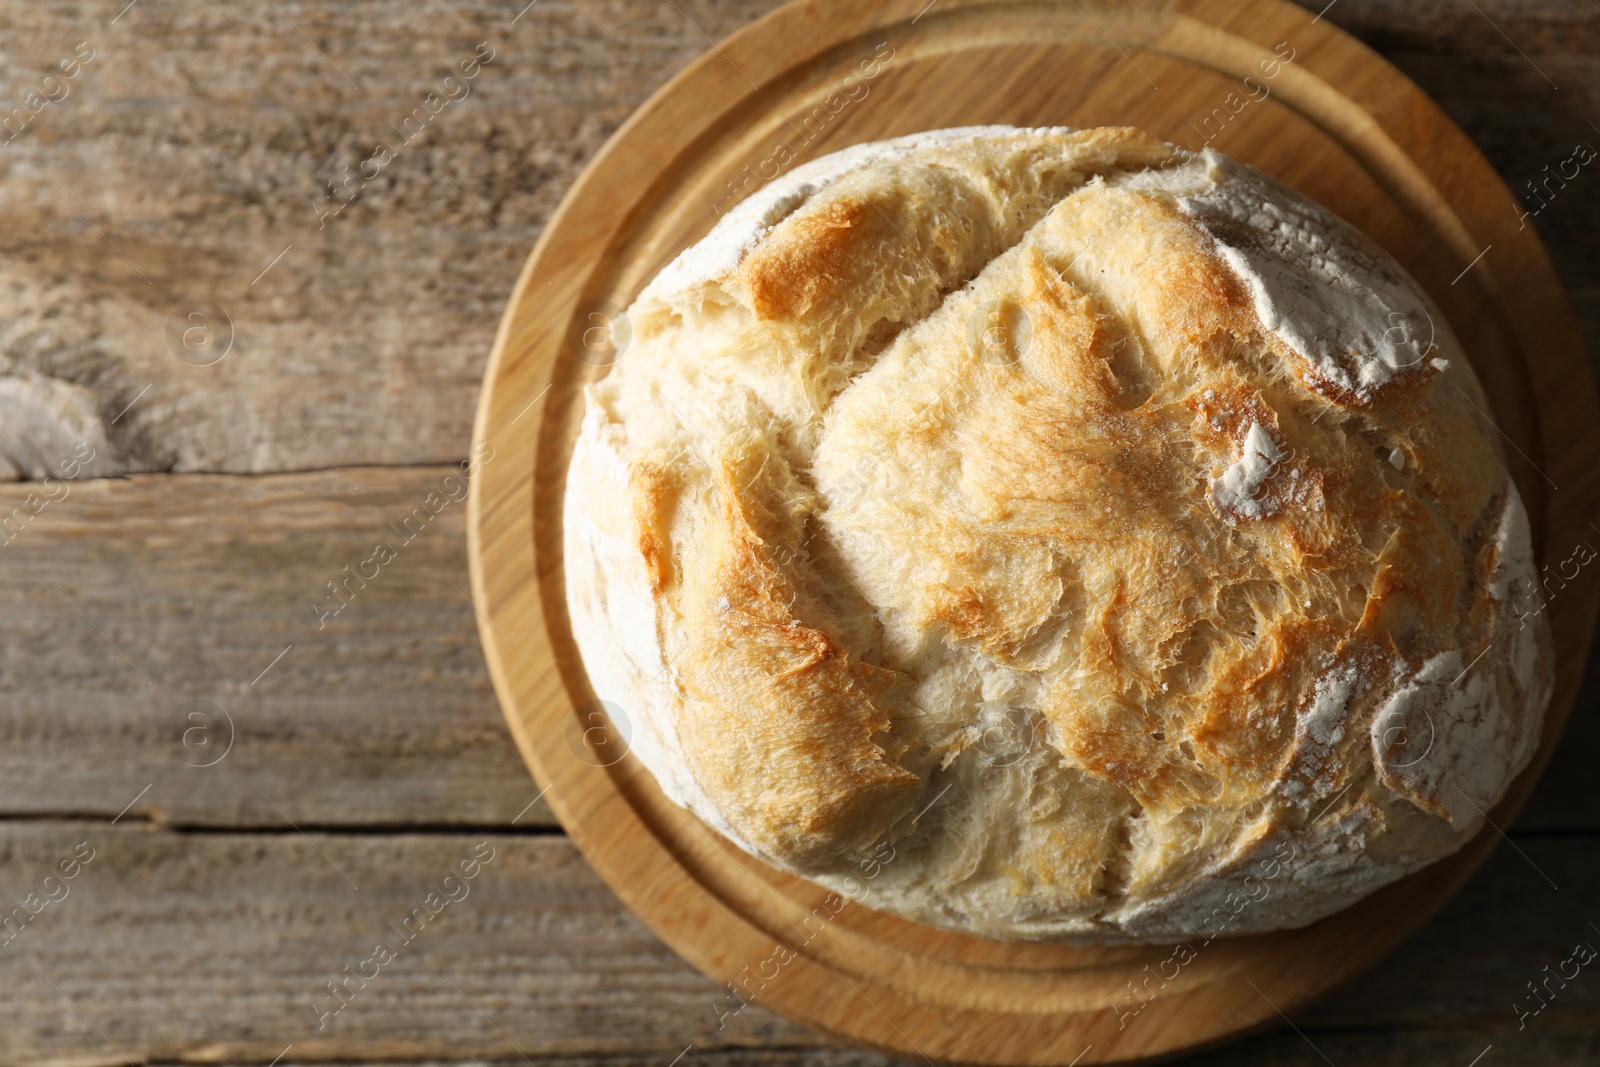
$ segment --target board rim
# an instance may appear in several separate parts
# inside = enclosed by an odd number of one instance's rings
[[[532,735],[531,722],[541,715],[546,725],[571,712],[572,701],[538,664],[556,668],[535,586],[548,579],[533,556],[533,473],[544,410],[528,389],[508,398],[508,377],[543,382],[559,354],[563,329],[594,272],[551,279],[541,270],[559,256],[559,246],[598,226],[582,212],[604,187],[613,164],[682,97],[729,80],[715,69],[749,53],[754,44],[796,40],[797,26],[824,27],[795,66],[864,32],[916,21],[923,2],[885,3],[867,14],[838,0],[797,0],[746,26],[694,61],[630,116],[590,163],[549,221],[520,276],[497,331],[474,429],[474,445],[507,448],[517,463],[483,462],[474,473],[468,512],[469,557],[480,631],[496,692],[524,760],[545,788],[551,807],[590,862],[638,917],[699,969],[722,978],[726,962],[659,909],[659,894],[629,879],[646,864],[666,862],[673,886],[698,891],[693,926],[761,942],[769,933],[701,884],[631,807],[605,769],[558,757]],[[1583,464],[1600,457],[1600,408],[1566,296],[1535,233],[1510,229],[1514,200],[1485,158],[1433,101],[1389,64],[1341,31],[1280,0],[1252,0],[1226,6],[1202,2],[1123,5],[1167,10],[1220,36],[1212,44],[1224,52],[1239,41],[1265,46],[1204,18],[1290,25],[1334,59],[1358,56],[1376,84],[1365,92],[1390,94],[1392,108],[1371,107],[1325,83],[1304,86],[1302,114],[1314,120],[1383,184],[1373,166],[1410,168],[1443,203],[1412,202],[1465,266],[1484,236],[1513,249],[1516,268],[1545,284],[1549,298],[1539,307],[1506,308],[1531,390],[1546,464],[1572,491],[1545,501],[1546,530],[1554,537],[1558,514],[1592,511],[1596,492]],[[1275,1020],[1277,1007],[1292,1009],[1378,961],[1437,911],[1484,861],[1496,842],[1482,833],[1458,853],[1388,888],[1425,885],[1430,904],[1402,929],[1388,932],[1385,946],[1308,994],[1240,1020],[1236,1026],[1140,1054],[1168,1055],[1222,1042]],[[1588,575],[1578,593],[1551,607],[1578,652],[1558,659],[1558,683],[1538,755],[1490,815],[1506,823],[1526,801],[1566,722],[1593,633],[1597,582]],[[900,1057],[923,1053],[897,1026],[851,1026],[805,1002],[816,974],[791,985],[791,992],[759,1003],[848,1039]],[[1552,451],[1545,413],[1558,387],[1562,402],[1580,406],[1588,433]],[[1535,314],[1549,359],[1582,381],[1553,382],[1553,367],[1530,364],[1526,337]],[[1490,292],[1530,288],[1525,275],[1508,280],[1489,263],[1480,270]],[[1406,143],[1444,145],[1456,170],[1442,171],[1442,156],[1418,158],[1404,149]],[[1027,7],[1028,3],[946,0],[945,11]],[[1339,100],[1358,108],[1367,125],[1336,113]],[[988,1062],[1052,1062],[1005,1056],[955,1058]],[[687,151],[698,136],[677,132],[677,152]],[[1295,77],[1312,78],[1319,66],[1309,59]],[[1388,889],[1323,922],[1351,915]],[[537,292],[545,314],[528,309]],[[527,557],[519,560],[519,530]],[[542,350],[542,366],[528,364]]]

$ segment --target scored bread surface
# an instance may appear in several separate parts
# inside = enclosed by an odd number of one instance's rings
[[[996,938],[1153,941],[1304,925],[1461,847],[1533,753],[1552,680],[1549,634],[1537,602],[1528,520],[1486,415],[1490,407],[1444,319],[1393,259],[1350,226],[1276,181],[1213,152],[1188,153],[1135,130],[984,127],[934,132],[850,149],[802,167],[752,196],[657,276],[627,311],[633,341],[606,378],[589,388],[564,502],[566,587],[574,635],[597,696],[627,719],[633,751],[669,795],[749,852],[868,904],[922,922]]]

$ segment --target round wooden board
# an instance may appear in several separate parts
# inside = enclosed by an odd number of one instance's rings
[[[1279,0],[1018,3],[947,0],[863,4],[828,0],[790,4],[719,44],[643,105],[595,158],[554,216],[523,273],[499,329],[478,413],[469,533],[475,594],[488,663],[514,736],[554,811],[598,872],[645,923],[705,973],[753,992],[753,1002],[900,1057],[1003,1064],[1089,1064],[1166,1056],[1268,1024],[1380,958],[1442,906],[1499,841],[1490,829],[1454,856],[1304,930],[1214,940],[1177,968],[1170,947],[1082,947],[994,942],[938,931],[851,904],[832,915],[821,889],[755,861],[664,800],[652,779],[604,728],[570,633],[563,600],[561,495],[584,383],[603,374],[579,341],[592,316],[624,307],[655,272],[750,190],[801,161],[859,142],[959,124],[1134,125],[1193,149],[1208,143],[1284,179],[1363,228],[1398,256],[1445,310],[1488,390],[1546,562],[1562,561],[1593,532],[1600,412],[1575,325],[1549,261],[1503,185],[1471,143],[1420,90],[1355,40]],[[1505,828],[1527,797],[1561,733],[1589,649],[1599,569],[1589,568],[1549,599],[1560,673],[1540,754],[1490,817]]]

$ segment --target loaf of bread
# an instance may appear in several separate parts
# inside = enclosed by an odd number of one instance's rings
[[[627,717],[632,749],[669,797],[750,853],[873,907],[936,926],[1002,939],[1157,941],[1305,925],[1461,847],[1533,754],[1553,682],[1550,637],[1537,603],[1529,525],[1477,381],[1446,321],[1400,266],[1368,237],[1281,183],[1210,150],[1195,155],[1130,128],[941,130],[845,150],[796,169],[753,195],[656,276],[626,312],[632,341],[608,375],[590,388],[564,499],[565,579],[573,632],[596,694]]]

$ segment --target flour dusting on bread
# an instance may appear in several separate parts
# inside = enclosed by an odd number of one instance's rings
[[[1219,905],[1265,863],[1282,864],[1269,897],[1230,919],[1229,933],[1305,925],[1462,846],[1533,754],[1552,682],[1550,639],[1537,599],[1528,519],[1484,411],[1490,407],[1442,316],[1396,261],[1349,225],[1271,178],[1210,151],[1194,155],[1136,131],[974,127],[859,146],[803,166],[756,193],[659,274],[629,308],[633,344],[607,377],[590,387],[565,499],[566,586],[573,632],[596,693],[631,717],[636,755],[669,796],[749,853],[844,893],[872,866],[872,905],[929,924],[996,938],[1158,942],[1206,933]]]
[[[1319,390],[1369,403],[1382,387],[1410,372],[1431,369],[1423,362],[1432,355],[1433,320],[1407,277],[1376,245],[1313,202],[1297,196],[1274,181],[1207,148],[1201,158],[1216,181],[1204,192],[1180,198],[1180,205],[1216,239],[1219,252],[1235,274],[1248,285],[1259,322],[1307,363],[1309,385]]]

